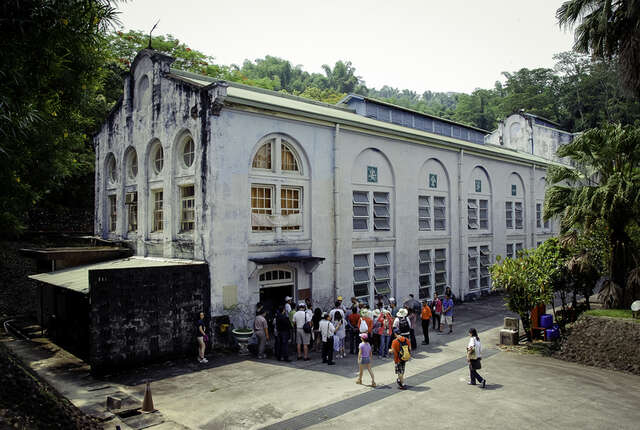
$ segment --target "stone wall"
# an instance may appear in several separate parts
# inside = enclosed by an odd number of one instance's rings
[[[116,369],[187,354],[196,354],[196,330],[197,314],[201,311],[208,315],[210,311],[210,292],[209,267],[205,264],[113,270],[94,270],[89,273],[90,297],[90,364],[94,373],[102,373]]]

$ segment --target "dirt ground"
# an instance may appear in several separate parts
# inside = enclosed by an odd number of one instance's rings
[[[640,323],[636,321],[623,319],[583,315],[569,327],[568,334],[562,339],[560,349],[553,356],[560,359],[608,369],[629,372],[640,376]]]

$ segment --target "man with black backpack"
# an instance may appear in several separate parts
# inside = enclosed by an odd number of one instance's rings
[[[392,343],[391,348],[389,352],[394,354],[395,372],[398,375],[397,382],[399,389],[406,390],[407,386],[404,382],[404,378],[406,363],[410,358],[411,345],[409,339],[401,335],[398,330],[394,330],[395,339]],[[398,314],[403,310],[401,309]]]
[[[393,324],[394,333],[396,330],[400,334],[405,337],[409,337],[412,329],[411,323],[408,317],[408,310],[405,308],[401,308],[398,312]]]

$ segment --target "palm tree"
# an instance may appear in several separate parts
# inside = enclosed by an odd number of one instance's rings
[[[636,95],[640,95],[640,0],[570,0],[563,3],[556,12],[556,17],[560,26],[566,28],[575,28],[574,39],[574,50],[607,60],[616,58],[619,64],[622,83]]]
[[[575,228],[587,231],[599,222],[604,223],[608,236],[610,250],[611,278],[618,286],[624,286],[628,270],[633,266],[632,255],[632,242],[627,232],[629,226],[637,225],[640,214],[640,127],[607,124],[600,128],[589,130],[570,143],[561,147],[556,154],[561,157],[570,157],[575,168],[553,166],[549,168],[547,179],[550,185],[545,198],[545,219],[557,216],[561,218],[561,229],[563,233]]]

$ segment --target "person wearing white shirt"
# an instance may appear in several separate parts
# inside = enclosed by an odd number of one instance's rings
[[[330,314],[324,311],[323,318],[319,324],[322,341],[322,355],[323,363],[327,363],[329,365],[334,365],[335,363],[333,360],[333,337],[335,330],[334,326],[330,320]]]
[[[481,368],[481,361],[482,347],[476,328],[470,328],[469,333],[469,342],[467,348],[467,361],[469,362],[470,376],[470,380],[469,385],[476,385],[476,379],[480,384],[482,389],[486,387],[486,379],[482,378],[476,370]]]
[[[393,325],[394,332],[397,331],[403,336],[408,337],[410,334],[411,327],[412,328],[410,319],[408,317],[408,309],[402,308],[398,311],[397,316],[394,320]]]
[[[285,299],[285,310],[288,316],[292,309],[291,305],[292,297],[288,296],[286,296]]]
[[[294,313],[293,320],[296,334],[297,354],[298,360],[302,359],[301,350],[302,348],[304,352],[304,360],[309,361],[308,354],[309,345],[311,338],[311,332],[308,333],[304,331],[304,327],[305,323],[310,322],[311,318],[307,315],[305,302],[301,302],[298,306],[298,311]]]

